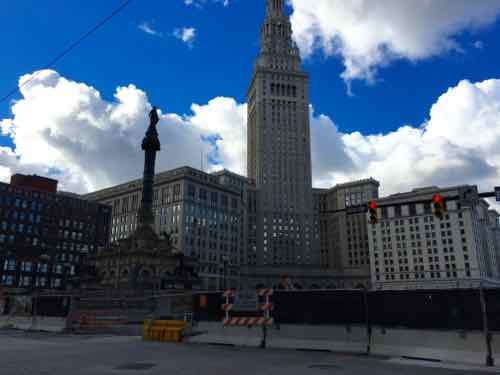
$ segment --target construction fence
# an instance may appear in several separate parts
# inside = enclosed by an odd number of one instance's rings
[[[272,299],[273,305],[272,316],[276,324],[335,325],[365,325],[396,328],[451,330],[484,330],[485,320],[490,331],[500,331],[500,289],[484,289],[483,293],[485,309],[481,303],[481,289],[452,289],[448,290],[367,291],[363,290],[275,290]],[[188,316],[195,321],[222,322],[226,313],[220,308],[224,300],[222,292],[208,292],[198,291],[182,293],[152,293],[93,295],[72,294],[50,295],[8,295],[4,297],[2,315],[61,317],[69,317],[71,321],[77,322],[90,316],[108,316],[107,320],[130,324],[140,323],[145,319],[179,319]]]
[[[483,330],[484,324],[481,302],[481,291],[477,289],[459,289],[455,290],[423,290],[389,291],[339,290],[275,290],[273,297],[274,308],[272,313],[276,324],[337,325],[365,325],[414,329],[461,330]],[[224,313],[221,309],[222,293],[206,293],[195,296],[193,303],[195,321],[223,321]],[[493,331],[500,331],[500,289],[484,289],[483,293],[485,302],[489,329]]]

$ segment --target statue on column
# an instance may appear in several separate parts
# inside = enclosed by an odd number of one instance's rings
[[[155,170],[156,153],[160,151],[161,147],[156,126],[159,122],[159,118],[156,107],[153,107],[149,114],[150,124],[147,130],[144,138],[142,142],[142,149],[145,155],[143,178],[142,204],[139,216],[139,227],[147,226],[154,227],[154,219],[152,207],[153,205],[153,186]]]

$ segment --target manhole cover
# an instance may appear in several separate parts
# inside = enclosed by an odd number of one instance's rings
[[[156,364],[150,363],[130,363],[128,364],[122,365],[115,368],[117,370],[147,370],[152,368],[156,366]]]
[[[327,370],[333,370],[340,369],[340,367],[336,365],[330,364],[313,364],[315,365],[311,365],[308,367],[312,369]]]

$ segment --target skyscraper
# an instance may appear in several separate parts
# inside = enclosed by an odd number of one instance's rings
[[[309,116],[308,74],[301,69],[301,60],[298,48],[292,38],[292,29],[290,21],[284,10],[284,0],[267,0],[267,13],[261,29],[260,42],[260,52],[255,64],[252,79],[247,93],[248,109],[248,177],[254,181],[257,192],[257,214],[255,218],[255,237],[255,246],[248,248],[248,258],[255,260],[254,265],[261,266],[305,265],[319,264],[319,258],[313,213]]]

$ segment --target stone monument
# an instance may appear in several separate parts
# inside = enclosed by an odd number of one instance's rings
[[[87,287],[92,285],[107,288],[134,290],[154,290],[175,288],[180,289],[190,289],[200,284],[199,279],[195,271],[198,265],[196,259],[185,256],[173,247],[168,234],[160,236],[154,231],[153,192],[156,154],[161,148],[156,126],[160,120],[155,106],[149,114],[150,123],[142,143],[142,149],[144,153],[144,162],[142,196],[141,206],[139,211],[137,228],[128,238],[116,241],[108,248],[102,249],[94,256],[89,258],[89,267],[94,275],[89,279],[82,278],[82,286],[87,282]]]

